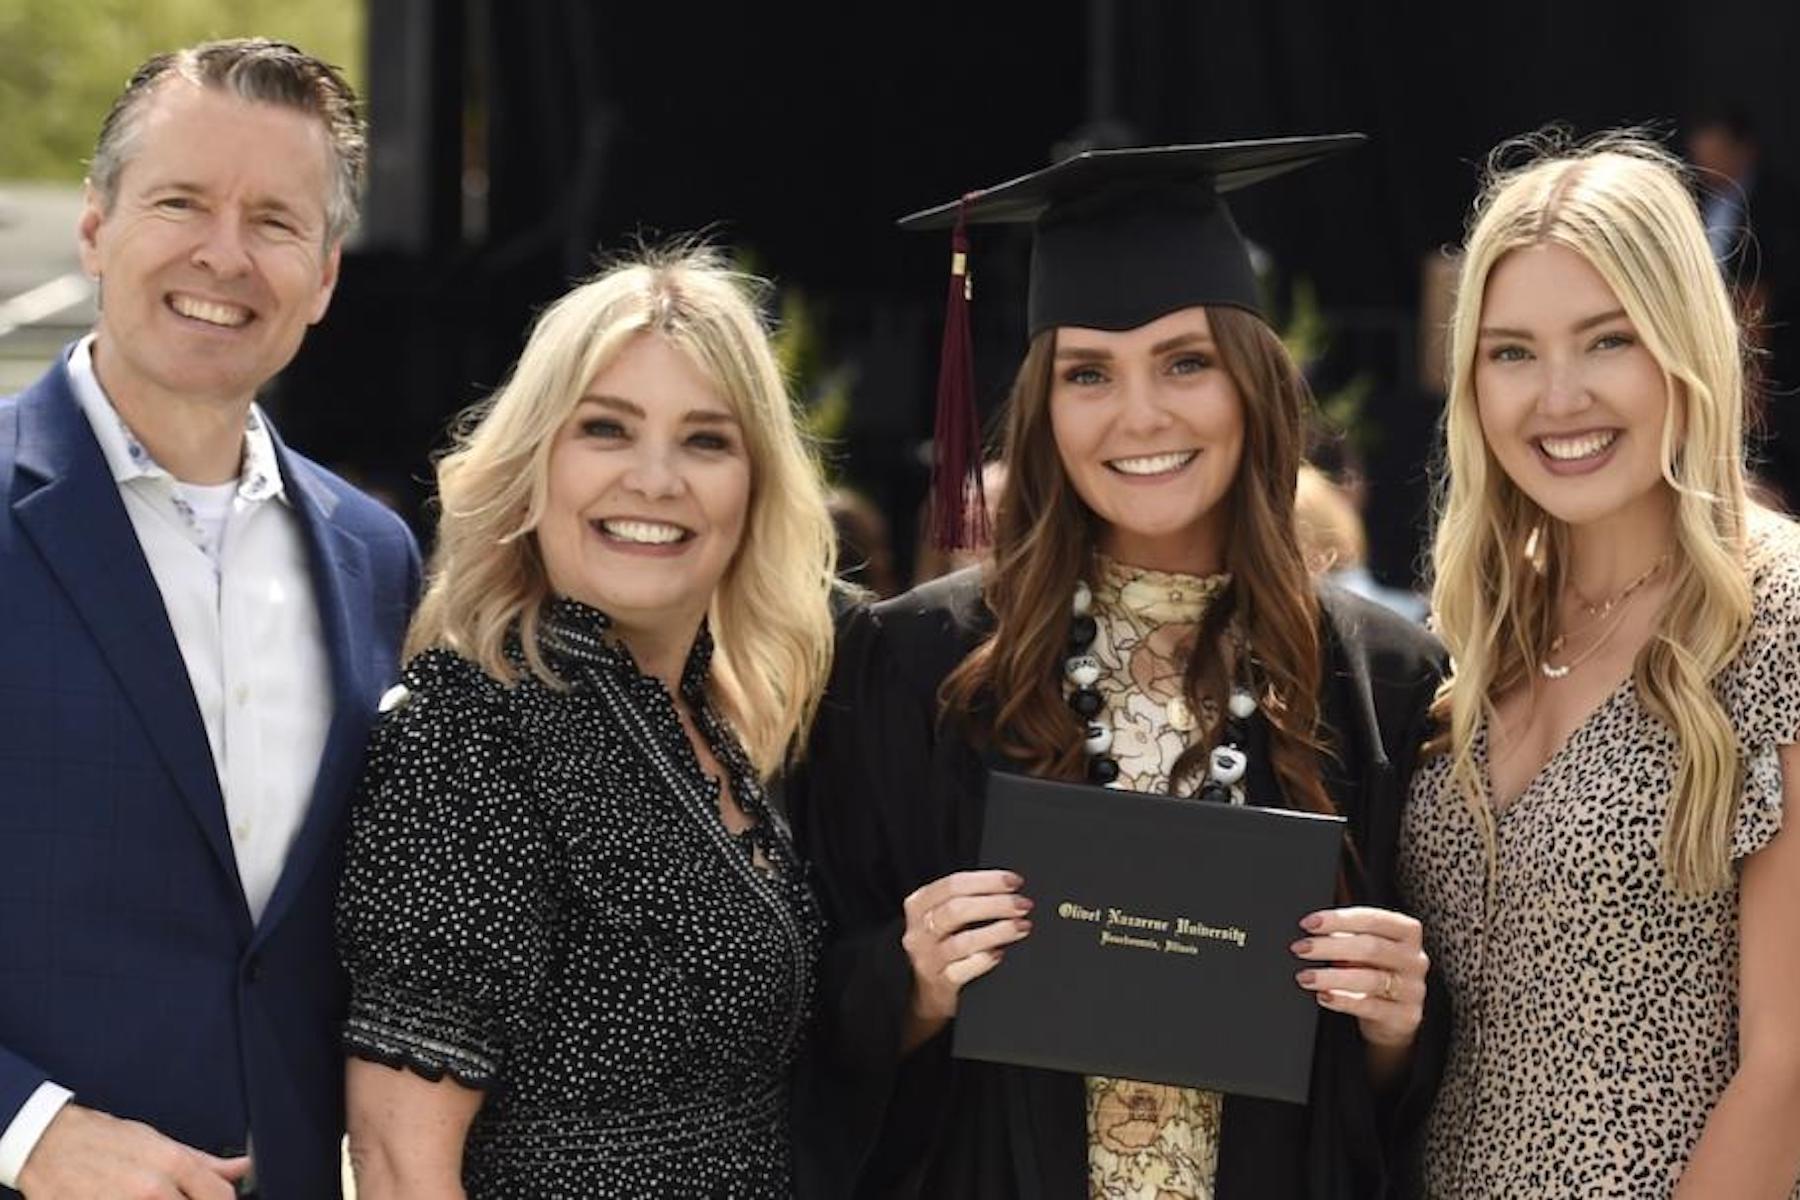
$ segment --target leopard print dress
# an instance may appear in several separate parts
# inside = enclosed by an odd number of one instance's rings
[[[1446,976],[1456,1027],[1443,1083],[1427,1126],[1424,1163],[1428,1195],[1459,1200],[1506,1197],[1652,1197],[1669,1195],[1737,1065],[1738,883],[1705,897],[1686,898],[1667,885],[1658,855],[1676,762],[1674,736],[1645,707],[1629,678],[1591,713],[1497,820],[1497,865],[1489,897],[1483,841],[1461,795],[1448,787],[1448,755],[1422,763],[1404,819],[1399,877],[1409,905],[1425,923],[1428,950]],[[1768,844],[1783,822],[1779,747],[1800,740],[1800,539],[1787,529],[1761,537],[1753,557],[1753,617],[1744,647],[1716,684],[1739,735],[1745,779],[1730,845],[1734,865]],[[1478,768],[1486,772],[1486,729],[1473,746]]]

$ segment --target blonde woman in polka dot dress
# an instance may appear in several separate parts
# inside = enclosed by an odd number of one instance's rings
[[[1441,750],[1416,776],[1402,831],[1402,887],[1424,920],[1431,956],[1447,976],[1456,1025],[1447,1067],[1426,1131],[1426,1182],[1433,1197],[1789,1198],[1800,1172],[1800,837],[1782,819],[1800,784],[1800,543],[1791,524],[1746,500],[1742,447],[1745,391],[1736,321],[1680,167],[1657,147],[1617,137],[1582,147],[1545,150],[1496,176],[1476,212],[1452,326],[1453,383],[1446,423],[1448,482],[1436,536],[1434,609],[1457,669],[1437,702]]]
[[[515,373],[438,469],[443,512],[428,592],[410,635],[411,662],[376,731],[353,820],[338,928],[353,987],[345,1036],[351,1152],[362,1200],[426,1196],[448,1200],[791,1195],[786,1079],[810,1009],[821,922],[785,828],[764,788],[807,724],[829,665],[833,533],[816,473],[797,430],[750,293],[708,252],[686,252],[621,267],[571,292],[541,317]]]

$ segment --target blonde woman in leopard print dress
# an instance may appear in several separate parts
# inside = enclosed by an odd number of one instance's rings
[[[1745,389],[1736,321],[1679,166],[1659,148],[1617,135],[1579,148],[1551,148],[1496,176],[1476,212],[1451,329],[1453,382],[1446,422],[1448,478],[1436,534],[1434,609],[1456,671],[1438,698],[1438,752],[1418,772],[1402,828],[1401,880],[1448,984],[1456,1025],[1443,1083],[1427,1124],[1425,1177],[1437,1197],[1790,1197],[1800,1171],[1800,956],[1792,922],[1800,907],[1800,833],[1782,832],[1785,803],[1800,781],[1800,543],[1791,524],[1747,501],[1742,450]]]

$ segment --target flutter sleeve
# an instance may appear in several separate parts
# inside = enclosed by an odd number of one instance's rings
[[[1782,828],[1783,792],[1780,747],[1800,742],[1800,536],[1783,531],[1766,537],[1756,548],[1752,571],[1753,607],[1751,626],[1738,659],[1723,678],[1722,695],[1738,736],[1744,782],[1732,836],[1731,853],[1735,861],[1764,848]]]
[[[550,839],[532,805],[523,740],[503,701],[504,691],[469,662],[435,650],[414,661],[402,682],[409,692],[383,717],[376,730],[354,807],[337,917],[339,948],[351,981],[351,1002],[343,1040],[348,1054],[407,1069],[433,1081],[448,1075],[467,1087],[487,1088],[496,1080],[508,1050],[527,1026],[548,965],[548,929],[552,919]]]

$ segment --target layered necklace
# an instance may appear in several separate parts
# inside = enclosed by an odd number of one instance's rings
[[[1100,627],[1093,613],[1093,592],[1085,582],[1077,582],[1071,601],[1071,621],[1064,670],[1067,703],[1083,724],[1088,781],[1105,786],[1120,786],[1120,765],[1112,753],[1114,734],[1111,724],[1103,718],[1104,698],[1098,687],[1102,669],[1099,658],[1091,652]],[[1209,755],[1206,778],[1199,792],[1200,799],[1238,804],[1247,802],[1243,784],[1249,763],[1248,723],[1258,708],[1252,691],[1238,683],[1230,692],[1219,741]],[[1179,727],[1192,725],[1186,698],[1178,695],[1169,702],[1170,721]],[[1246,646],[1237,660],[1247,670],[1250,657]]]
[[[1570,585],[1578,606],[1585,618],[1580,624],[1553,637],[1539,665],[1540,672],[1547,679],[1554,681],[1566,678],[1573,670],[1593,657],[1607,644],[1622,623],[1627,602],[1671,562],[1673,553],[1665,551],[1644,571],[1615,593],[1597,602],[1590,602]],[[1590,630],[1597,631],[1588,647],[1558,666],[1550,660],[1562,652],[1570,637]]]

